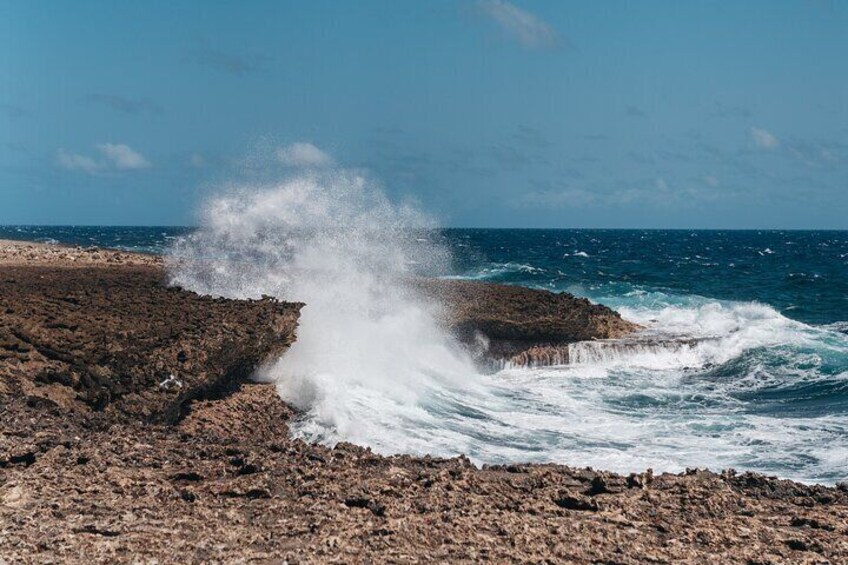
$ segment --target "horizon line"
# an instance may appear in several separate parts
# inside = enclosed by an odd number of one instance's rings
[[[813,228],[749,227],[606,227],[510,227],[464,226],[441,226],[432,228],[420,228],[420,229],[443,230],[493,230],[512,231],[781,231],[838,232],[848,231],[848,227],[844,228]],[[84,224],[0,224],[0,229],[17,228],[122,228],[129,229],[133,228],[158,229],[200,229],[200,226],[192,225],[124,224]]]

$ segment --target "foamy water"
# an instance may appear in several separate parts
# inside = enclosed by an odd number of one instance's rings
[[[238,189],[211,200],[205,209],[202,228],[175,246],[169,258],[173,283],[207,294],[244,298],[270,295],[286,300],[305,302],[295,343],[284,357],[257,377],[276,382],[281,397],[303,411],[304,416],[295,427],[296,433],[322,442],[348,440],[376,446],[375,438],[393,437],[393,430],[411,429],[410,442],[415,442],[415,426],[438,427],[438,420],[423,407],[436,395],[467,397],[483,387],[469,358],[437,323],[436,306],[423,300],[400,281],[411,274],[433,273],[444,268],[446,249],[415,232],[432,226],[428,219],[412,209],[391,204],[377,187],[356,174],[330,172],[299,177],[275,184]],[[378,446],[383,450],[404,449],[398,442]],[[423,441],[408,449],[426,449],[428,437]]]
[[[723,300],[620,282],[588,291],[560,269],[571,268],[604,280],[607,272],[639,255],[632,253],[615,262],[586,264],[606,260],[601,238],[584,241],[600,248],[586,251],[574,247],[543,264],[527,262],[520,245],[500,246],[500,253],[514,256],[512,262],[488,262],[446,276],[510,282],[557,289],[572,289],[616,308],[624,317],[647,327],[635,341],[571,344],[568,365],[481,374],[437,322],[436,308],[398,282],[411,273],[444,274],[449,265],[447,247],[433,240],[432,221],[410,208],[391,203],[376,186],[355,174],[336,172],[298,176],[282,182],[229,189],[206,204],[200,229],[179,240],[169,254],[173,282],[198,292],[231,297],[258,297],[264,294],[305,302],[297,340],[289,352],[257,377],[275,382],[281,396],[303,412],[291,429],[297,437],[329,444],[344,440],[370,446],[380,453],[467,455],[478,463],[555,462],[629,472],[650,467],[657,471],[679,471],[689,466],[750,469],[806,481],[832,483],[848,477],[848,338],[838,323],[816,326],[790,319],[767,304],[741,300]],[[691,255],[701,270],[717,263],[700,254]],[[534,244],[546,250],[557,245],[542,233]],[[776,252],[756,255],[772,261]]]

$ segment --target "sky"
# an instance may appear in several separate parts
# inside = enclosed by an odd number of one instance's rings
[[[450,227],[848,229],[848,3],[834,0],[658,1],[471,0],[258,2],[0,0],[0,224],[192,225],[200,202],[228,186],[267,182],[308,171],[339,167],[363,172],[395,200],[413,202]]]

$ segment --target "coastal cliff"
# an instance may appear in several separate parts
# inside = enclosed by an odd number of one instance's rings
[[[298,414],[278,397],[273,386],[248,382],[256,366],[281,354],[295,339],[300,304],[270,300],[240,301],[209,298],[165,286],[162,266],[156,257],[23,244],[0,245],[0,562],[102,562],[155,560],[159,562],[260,561],[314,562],[531,561],[594,563],[692,562],[811,563],[848,561],[848,488],[805,485],[750,473],[690,471],[680,474],[634,473],[628,476],[558,465],[512,465],[477,468],[467,459],[376,455],[366,448],[340,443],[334,449],[290,439],[287,426]],[[446,305],[446,323],[470,342],[484,334],[492,353],[510,359],[531,349],[582,339],[620,337],[634,328],[609,310],[570,296],[441,280],[422,284]]]

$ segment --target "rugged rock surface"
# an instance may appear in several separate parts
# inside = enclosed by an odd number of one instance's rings
[[[157,264],[123,264],[108,253],[80,268],[62,268],[28,259],[30,266],[0,264],[0,556],[0,563],[227,562],[382,562],[761,563],[848,563],[848,489],[805,485],[748,474],[693,471],[678,475],[641,473],[628,476],[556,465],[513,465],[478,469],[465,458],[385,457],[346,443],[330,449],[289,439],[287,422],[296,416],[269,385],[243,383],[252,366],[289,344],[298,306],[268,300],[248,302],[214,300],[161,286]]]
[[[49,449],[33,451],[0,469],[0,556],[11,562],[74,562],[98,563],[156,561],[160,563],[226,562],[353,563],[481,562],[614,563],[845,563],[848,558],[848,491],[743,474],[694,471],[678,475],[643,473],[627,476],[557,465],[514,465],[479,469],[463,458],[445,460],[405,456],[385,457],[346,443],[331,449],[288,439],[286,421],[294,415],[269,385],[251,384],[222,399],[195,401],[186,417],[174,426],[127,424],[88,430],[66,422],[57,407],[23,407],[15,417],[38,420],[43,430],[66,430],[62,440]],[[14,433],[14,427],[4,423],[4,434]]]
[[[622,319],[618,313],[605,306],[591,303],[586,298],[578,298],[566,292],[558,293],[521,287],[470,281],[421,279],[415,282],[415,287],[426,296],[442,304],[445,324],[480,357],[497,362],[507,362],[517,365],[547,365],[567,361],[567,344],[585,340],[621,338],[639,329],[637,325]]]
[[[162,285],[162,270],[155,266],[120,265],[111,267],[89,266],[79,268],[4,266],[0,278],[0,376],[3,380],[2,403],[9,398],[27,398],[30,403],[54,404],[72,412],[105,412],[112,419],[120,416],[143,421],[176,421],[183,404],[193,399],[219,394],[233,384],[246,380],[264,359],[279,356],[292,341],[301,304],[280,303],[274,300],[238,301],[208,298]]]
[[[102,265],[161,265],[162,261],[160,257],[153,255],[138,253],[133,253],[90,247],[84,248],[59,245],[50,245],[39,243],[22,241],[0,240],[0,266],[20,266],[49,265],[67,267]]]

